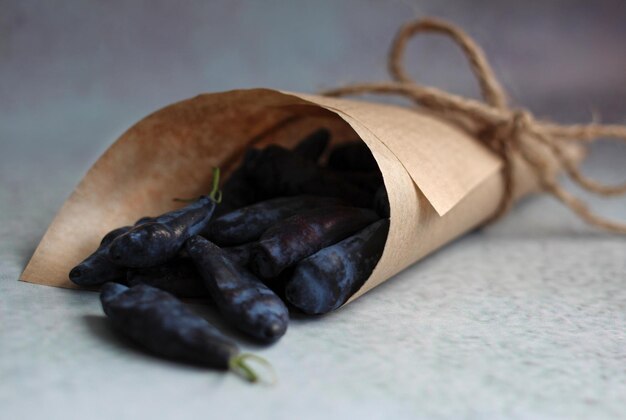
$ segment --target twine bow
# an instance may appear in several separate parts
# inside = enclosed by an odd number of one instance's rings
[[[491,220],[499,218],[509,210],[514,198],[513,157],[518,156],[532,168],[544,192],[551,194],[589,224],[611,232],[626,234],[626,224],[601,217],[589,209],[586,203],[566,190],[557,180],[557,174],[550,169],[550,160],[544,155],[537,153],[537,145],[542,145],[559,164],[572,181],[584,189],[600,196],[616,196],[626,194],[626,184],[614,186],[606,185],[586,177],[580,172],[578,160],[566,152],[567,145],[574,142],[585,148],[600,138],[611,138],[618,141],[626,142],[626,126],[594,124],[561,125],[538,120],[526,109],[513,109],[507,105],[507,97],[487,60],[483,51],[472,38],[455,25],[444,21],[429,18],[411,22],[401,27],[391,46],[388,63],[390,73],[393,81],[387,82],[353,84],[322,92],[328,96],[338,96],[366,94],[399,95],[413,100],[417,106],[421,106],[467,130],[501,158],[503,162],[504,193],[498,209]],[[403,62],[406,45],[417,34],[430,32],[448,36],[462,49],[479,84],[483,102],[449,93],[433,87],[420,85],[407,74]]]

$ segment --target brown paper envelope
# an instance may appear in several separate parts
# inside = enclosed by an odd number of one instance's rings
[[[351,301],[431,252],[477,226],[495,211],[502,195],[501,161],[466,133],[427,113],[396,106],[264,89],[251,89],[201,95],[168,106],[144,118],[122,135],[94,164],[62,207],[45,234],[21,277],[23,281],[61,287],[76,287],[68,280],[68,272],[97,247],[102,236],[115,227],[130,224],[144,215],[156,215],[180,206],[173,198],[198,196],[210,190],[211,173],[213,166],[222,167],[226,175],[234,168],[247,146],[274,143],[291,146],[309,131],[321,126],[328,127],[337,141],[351,140],[360,137],[370,148],[380,167],[389,196],[391,211],[390,229],[383,255],[371,276]],[[519,165],[516,174],[519,195],[529,192],[536,182],[526,166]]]

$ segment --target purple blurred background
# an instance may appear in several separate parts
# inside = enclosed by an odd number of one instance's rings
[[[595,111],[606,121],[623,121],[626,114],[626,1],[561,1],[529,2],[482,0],[469,2],[453,1],[377,1],[369,0],[329,1],[128,1],[1,1],[0,6],[0,112],[2,116],[2,143],[46,141],[91,150],[94,144],[105,145],[112,139],[112,131],[121,130],[145,114],[168,103],[203,92],[243,87],[265,86],[300,91],[314,91],[346,82],[386,79],[385,54],[398,25],[415,16],[432,15],[450,19],[465,28],[484,47],[498,74],[514,99],[540,114],[563,121],[588,120]],[[420,81],[464,94],[475,94],[477,90],[458,50],[440,38],[429,37],[412,45],[409,66]],[[87,125],[95,137],[78,142],[57,136],[74,125]],[[48,134],[45,139],[31,137],[22,124],[26,120]],[[7,125],[18,131],[6,133]]]

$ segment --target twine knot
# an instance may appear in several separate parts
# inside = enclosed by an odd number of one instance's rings
[[[517,132],[524,128],[532,124],[532,114],[524,109],[517,109],[513,111],[513,112],[508,124],[512,132]]]
[[[514,200],[515,182],[513,171],[513,159],[520,159],[532,169],[544,192],[553,195],[587,223],[611,232],[626,234],[626,223],[606,219],[591,211],[584,202],[562,187],[550,165],[550,160],[555,160],[573,182],[582,188],[599,196],[616,196],[626,194],[626,183],[615,186],[605,185],[588,178],[581,173],[578,160],[566,151],[568,144],[575,143],[585,148],[600,138],[609,138],[626,143],[626,126],[593,124],[560,125],[536,119],[526,108],[513,109],[508,106],[506,94],[489,64],[483,51],[473,39],[458,27],[445,21],[428,18],[410,22],[400,28],[390,48],[388,66],[392,81],[386,82],[353,84],[322,92],[328,96],[340,96],[362,94],[398,95],[412,100],[417,106],[425,108],[465,130],[479,140],[503,160],[503,197],[497,210],[488,222],[495,220],[508,212]],[[461,48],[478,83],[483,101],[462,97],[433,87],[421,85],[412,79],[404,68],[404,55],[407,43],[419,33],[438,33],[449,37]],[[549,157],[537,152],[538,147],[546,150]]]
[[[491,150],[499,154],[506,149],[514,149],[520,140],[519,135],[527,130],[532,123],[532,115],[527,111],[523,109],[512,110],[510,117],[500,122],[495,122],[476,134],[476,136],[486,143]]]

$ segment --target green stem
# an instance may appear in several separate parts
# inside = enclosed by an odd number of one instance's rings
[[[220,174],[220,168],[214,166],[213,170],[212,185],[212,189],[209,195],[210,198],[217,203],[220,203],[222,200],[222,192],[219,188]]]
[[[219,204],[222,200],[222,192],[219,188],[220,176],[220,169],[214,166],[212,173],[213,173],[212,180],[212,189],[209,196],[213,201]],[[187,203],[196,201],[199,198],[197,197],[193,198],[173,198],[173,201],[178,202],[182,202]]]
[[[272,380],[267,383],[274,384],[276,381],[276,375],[270,363],[265,359],[256,355],[248,353],[243,353],[233,357],[229,361],[229,368],[234,372],[250,382],[254,383],[259,382],[260,377],[251,366],[245,360],[253,360],[266,366],[271,372]]]

